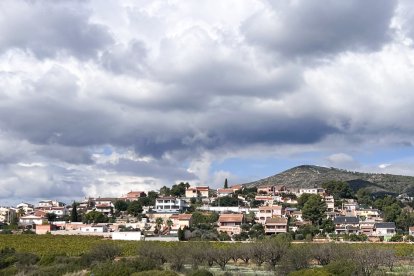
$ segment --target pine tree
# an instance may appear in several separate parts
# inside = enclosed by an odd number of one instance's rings
[[[71,222],[78,222],[78,219],[77,206],[76,202],[73,202],[71,216]]]
[[[228,181],[226,177],[224,184],[224,188],[227,189],[228,187]]]

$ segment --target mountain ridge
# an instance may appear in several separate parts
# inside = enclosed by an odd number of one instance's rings
[[[276,185],[284,185],[291,188],[298,188],[302,187],[306,188],[311,187],[320,186],[324,183],[332,180],[348,182],[353,189],[357,190],[360,188],[367,188],[374,192],[382,192],[398,194],[409,192],[414,189],[414,177],[409,176],[375,173],[367,173],[352,171],[348,171],[343,169],[323,167],[314,165],[301,165],[287,170],[275,175],[255,181],[243,184],[249,187],[254,187]]]

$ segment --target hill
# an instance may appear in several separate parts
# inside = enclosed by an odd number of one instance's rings
[[[244,184],[248,187],[278,185],[282,184],[288,187],[294,188],[305,187],[312,187],[321,186],[323,183],[334,180],[348,182],[355,191],[361,188],[368,188],[373,192],[382,192],[400,194],[408,191],[411,194],[414,189],[414,177],[397,175],[368,173],[354,172],[336,168],[331,168],[309,165],[302,165],[285,171],[276,175],[256,181]]]

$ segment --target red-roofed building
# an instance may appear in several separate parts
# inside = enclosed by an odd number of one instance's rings
[[[241,232],[241,224],[243,223],[244,219],[244,215],[242,214],[221,214],[218,221],[219,226],[218,231],[225,232],[226,232],[230,235],[236,234],[240,234]]]
[[[146,195],[146,193],[142,191],[131,191],[127,193],[123,198],[124,200],[129,201],[134,201],[138,200],[141,197],[145,197]]]
[[[237,185],[232,185],[230,188],[234,190],[234,191],[241,190],[243,189],[243,185],[239,184]]]
[[[234,192],[234,190],[230,188],[220,188],[218,189],[217,190],[217,196],[220,197],[228,196],[233,194]]]
[[[205,197],[205,198],[209,197],[209,187],[207,186],[199,186],[195,187],[190,187],[186,189],[185,193],[185,197],[190,198],[201,197]]]
[[[267,218],[280,217],[282,216],[282,206],[274,205],[272,206],[263,206],[259,207],[259,210],[256,215],[257,221],[258,223],[265,224]]]
[[[286,218],[278,217],[275,217],[271,218],[267,218],[265,222],[265,233],[268,234],[287,233],[288,227],[288,221]]]
[[[181,228],[181,229],[185,227],[185,226],[190,227],[190,226],[192,222],[192,214],[174,214],[169,218],[173,221],[174,225],[173,228],[176,229]]]

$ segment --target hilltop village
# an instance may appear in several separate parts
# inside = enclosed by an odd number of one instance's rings
[[[3,234],[16,234],[95,235],[118,240],[153,240],[176,241],[180,240],[237,241],[245,241],[259,239],[267,235],[290,234],[293,240],[358,241],[384,242],[391,241],[413,241],[414,227],[413,198],[403,195],[396,197],[388,195],[379,195],[375,196],[364,188],[354,192],[346,182],[331,181],[314,188],[289,188],[284,185],[249,187],[242,185],[229,186],[226,179],[223,188],[212,189],[207,186],[191,186],[187,183],[176,184],[169,188],[164,186],[157,192],[131,191],[117,198],[99,197],[89,197],[82,201],[68,204],[53,200],[43,200],[35,204],[21,203],[14,207],[0,207],[0,226]]]

